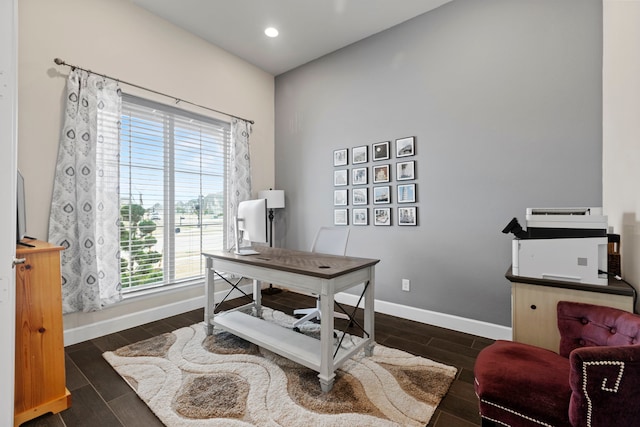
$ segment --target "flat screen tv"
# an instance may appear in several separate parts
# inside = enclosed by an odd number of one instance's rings
[[[235,253],[241,255],[257,254],[258,252],[251,248],[251,242],[267,243],[267,208],[266,199],[255,199],[253,200],[243,201],[238,204],[237,215],[235,218],[235,238],[236,248]],[[243,246],[245,241],[249,242],[249,246]]]
[[[19,170],[17,173],[17,225],[16,238],[18,243],[25,238],[26,232],[26,211],[25,200],[24,179]]]

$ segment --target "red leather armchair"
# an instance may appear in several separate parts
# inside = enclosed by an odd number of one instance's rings
[[[497,341],[480,352],[474,368],[476,393],[478,397],[483,426],[522,426],[623,427],[640,426],[640,316],[616,309],[588,304],[560,301],[557,306],[558,326],[561,337],[559,353],[526,344],[507,341]]]

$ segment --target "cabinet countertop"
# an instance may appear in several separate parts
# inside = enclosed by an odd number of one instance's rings
[[[606,286],[565,281],[553,280],[539,278],[535,278],[513,275],[511,266],[505,274],[505,276],[510,282],[514,282],[530,284],[542,286],[570,289],[621,295],[635,297],[635,290],[630,284],[623,280],[619,280],[610,277]]]
[[[64,247],[60,246],[47,242],[34,239],[23,239],[22,242],[32,246],[26,246],[18,244],[16,247],[16,254],[18,255],[26,253],[32,253],[41,251],[60,250],[64,250]]]

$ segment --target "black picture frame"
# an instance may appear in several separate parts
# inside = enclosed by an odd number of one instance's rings
[[[399,226],[417,226],[417,207],[413,206],[411,207],[397,207],[398,211],[397,222]]]
[[[349,225],[349,220],[348,209],[344,208],[340,208],[342,209],[334,209],[334,225]]]
[[[357,185],[364,185],[368,184],[368,168],[366,167],[363,167],[359,168],[353,168],[352,171],[352,185],[356,186]]]
[[[380,186],[376,187],[373,187],[373,204],[386,204],[391,203],[391,186]]]
[[[374,226],[391,226],[392,224],[391,212],[391,208],[386,207],[384,208],[374,208],[373,212]]]
[[[377,161],[386,160],[390,158],[390,141],[381,142],[372,144],[372,155],[373,161]]]
[[[415,155],[415,137],[411,136],[412,137],[407,137],[396,139],[396,157],[399,158],[404,157],[411,156]]]
[[[348,204],[348,190],[346,189],[337,189],[339,190],[334,190],[334,206],[347,206]]]
[[[340,149],[334,150],[333,155],[333,166],[343,166],[348,165],[348,151],[345,147],[344,149]]]
[[[367,205],[368,203],[368,188],[366,187],[361,187],[357,188],[353,188],[352,191],[352,205],[356,206],[357,205]]]
[[[355,226],[362,226],[367,225],[369,224],[368,217],[368,208],[353,208],[352,211],[352,224]]]
[[[416,202],[416,183],[412,183],[408,184],[397,184],[397,203],[412,203]]]
[[[390,169],[390,165],[386,164],[387,165],[372,165],[372,179],[373,183],[383,183],[390,182],[391,176]]]
[[[407,180],[411,180],[415,179],[415,161],[406,161],[404,162],[400,162],[396,163],[396,180],[399,181]]]
[[[348,184],[348,169],[340,169],[334,171],[334,186],[347,186]]]
[[[353,147],[352,150],[352,164],[358,164],[367,163],[368,161],[368,146],[364,145],[364,146]]]

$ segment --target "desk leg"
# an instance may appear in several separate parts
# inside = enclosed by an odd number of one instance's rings
[[[369,335],[369,342],[365,347],[365,356],[372,356],[375,343],[374,317],[375,315],[374,303],[375,299],[374,293],[375,283],[375,266],[369,267],[370,275],[369,284],[366,290],[364,300],[365,305],[364,314],[364,326],[365,330]]]
[[[213,320],[215,305],[215,288],[214,286],[215,276],[213,268],[213,261],[211,257],[206,257],[205,284],[205,295],[204,318],[204,326],[206,335],[213,335]]]
[[[261,295],[261,288],[262,282],[253,278],[253,296],[254,304],[253,315],[257,317],[262,318]]]
[[[328,392],[332,389],[335,377],[333,355],[334,349],[333,343],[334,319],[333,315],[334,299],[334,286],[333,281],[323,281],[320,296],[321,330],[321,358],[320,371],[318,377],[320,381],[321,388],[324,393]]]

